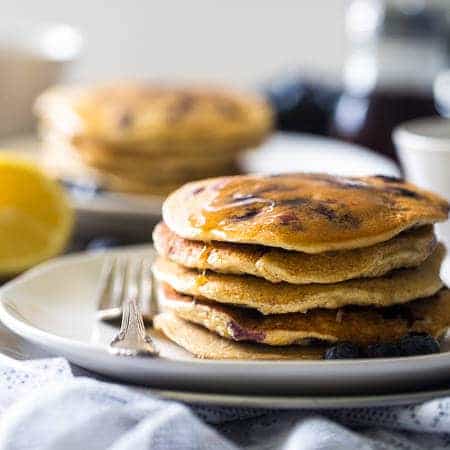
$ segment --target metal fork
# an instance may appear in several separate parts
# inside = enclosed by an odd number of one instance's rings
[[[150,263],[145,259],[138,260],[134,258],[115,258],[107,261],[104,265],[99,295],[99,305],[98,314],[100,319],[109,319],[123,316],[119,332],[111,342],[109,348],[112,353],[125,356],[157,356],[158,352],[155,347],[151,338],[146,332],[141,308],[145,310],[147,320],[153,317],[152,279]]]

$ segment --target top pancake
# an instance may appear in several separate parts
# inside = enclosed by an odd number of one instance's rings
[[[206,241],[220,241],[264,245],[311,253],[364,247],[388,240],[402,231],[412,227],[447,220],[449,204],[441,197],[395,178],[381,176],[344,178],[321,174],[310,174],[298,173],[272,176],[252,175],[214,178],[186,184],[168,197],[163,206],[163,220],[173,232],[186,239]]]
[[[265,101],[257,96],[216,88],[178,87],[135,82],[91,87],[55,87],[41,95],[36,104],[35,109],[43,122],[71,137],[86,136],[107,143],[125,145],[150,141],[162,145],[189,143],[203,143],[232,140],[239,143],[240,147],[257,144],[272,128],[272,111]]]

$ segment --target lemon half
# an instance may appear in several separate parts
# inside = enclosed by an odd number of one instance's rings
[[[74,215],[63,189],[53,180],[48,177],[33,163],[9,154],[0,154],[0,275],[14,275],[62,252],[68,243],[72,231],[74,220]]]

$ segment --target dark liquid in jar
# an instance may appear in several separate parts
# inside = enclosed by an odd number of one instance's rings
[[[437,114],[433,98],[431,94],[409,91],[402,92],[385,90],[378,90],[365,97],[356,97],[344,92],[341,96],[336,107],[331,127],[330,134],[340,139],[368,147],[393,159],[397,159],[391,136],[393,129],[401,123],[413,119]]]

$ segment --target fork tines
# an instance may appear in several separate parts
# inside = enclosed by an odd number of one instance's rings
[[[152,286],[151,263],[147,258],[123,257],[121,256],[108,259],[104,264],[102,270],[97,297],[98,312],[98,318],[102,320],[112,320],[119,319],[122,315],[122,306],[127,298],[132,298],[136,299],[144,317],[147,321],[152,319]]]

